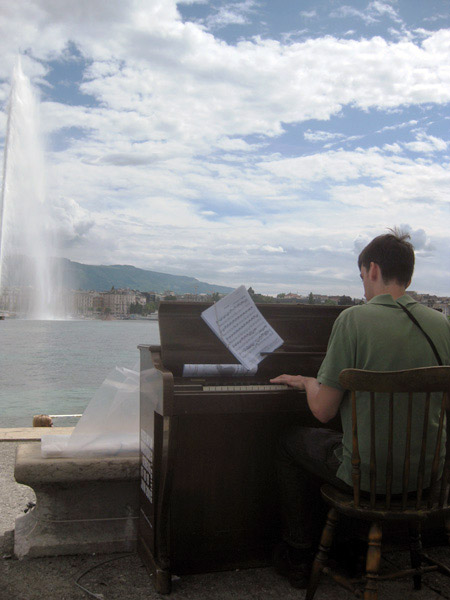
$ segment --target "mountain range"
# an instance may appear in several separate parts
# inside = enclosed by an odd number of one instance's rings
[[[88,265],[63,259],[64,266],[63,273],[68,284],[72,281],[72,288],[77,289],[104,291],[109,290],[113,286],[117,288],[128,288],[141,291],[152,291],[160,293],[170,290],[178,294],[189,293],[230,293],[234,288],[202,282],[192,277],[175,275],[142,269],[129,265]]]
[[[62,288],[73,289],[107,291],[113,288],[127,288],[141,291],[162,293],[169,290],[177,294],[190,293],[194,294],[207,293],[229,293],[233,288],[200,281],[193,277],[168,274],[139,268],[129,265],[89,265],[72,261],[64,259],[52,259],[52,265],[54,273],[59,272],[59,279],[62,283]],[[23,256],[15,257],[8,266],[6,284],[8,287],[32,285],[35,266],[30,260]]]

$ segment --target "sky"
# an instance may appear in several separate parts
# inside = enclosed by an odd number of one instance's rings
[[[450,0],[181,0],[0,0],[0,153],[4,151],[11,76],[18,56],[38,95],[45,152],[46,199],[59,240],[58,255],[87,264],[124,264],[234,287],[244,284],[261,293],[338,294],[363,297],[356,259],[364,245],[393,226],[409,233],[416,250],[416,268],[411,290],[450,296]]]

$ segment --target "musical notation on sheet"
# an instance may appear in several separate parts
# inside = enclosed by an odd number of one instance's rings
[[[261,314],[244,286],[240,287],[204,311],[201,316],[210,327],[245,368],[249,370],[255,368],[264,357],[266,353],[270,353],[283,343],[282,339]]]

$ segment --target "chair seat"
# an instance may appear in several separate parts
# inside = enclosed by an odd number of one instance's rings
[[[406,509],[402,508],[401,498],[397,496],[392,497],[390,509],[385,509],[385,496],[380,496],[374,507],[371,507],[369,496],[361,492],[360,503],[359,507],[355,507],[352,494],[346,493],[328,483],[321,486],[321,494],[325,501],[331,506],[339,510],[339,512],[348,516],[370,521],[419,521],[424,520],[433,515],[445,514],[450,512],[450,507],[441,508],[436,505],[429,509],[425,506],[420,509],[416,509],[414,498],[407,502]],[[425,503],[428,496],[424,493],[424,497]]]

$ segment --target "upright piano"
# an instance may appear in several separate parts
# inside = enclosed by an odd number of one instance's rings
[[[210,303],[162,302],[159,309],[160,346],[140,345],[140,411],[141,479],[138,548],[145,565],[153,575],[156,592],[170,593],[172,575],[266,565],[272,549],[280,536],[280,520],[275,460],[277,441],[283,429],[295,423],[312,426],[320,425],[308,410],[304,393],[282,386],[269,385],[269,378],[285,373],[315,376],[323,359],[334,320],[345,307],[309,305],[258,304],[259,310],[284,341],[283,345],[261,361],[256,374],[238,379],[229,377],[189,378],[182,376],[184,364],[234,364],[238,362],[200,317]]]

